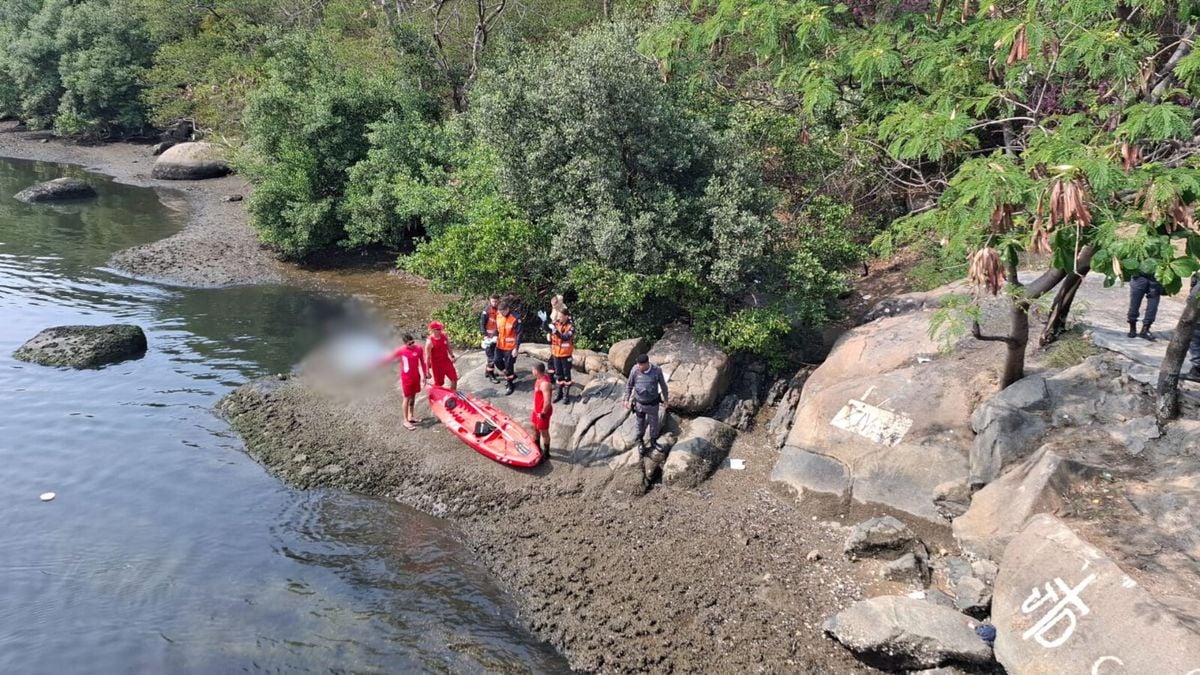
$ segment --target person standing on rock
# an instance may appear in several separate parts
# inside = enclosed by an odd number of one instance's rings
[[[425,358],[431,371],[433,384],[440,387],[448,378],[450,390],[457,390],[458,373],[453,363],[456,357],[447,335],[443,332],[444,326],[441,322],[434,321],[429,324],[430,333],[425,343]]]
[[[496,346],[498,332],[497,323],[498,307],[500,300],[500,294],[492,294],[480,314],[480,329],[482,336],[482,344],[486,357],[486,366],[485,373],[488,380],[494,383],[500,382],[495,374]]]
[[[1150,330],[1155,320],[1160,298],[1164,290],[1161,285],[1152,274],[1138,273],[1130,280],[1130,299],[1127,317],[1129,327],[1128,338],[1138,337],[1151,341],[1157,340]],[[1142,317],[1143,323],[1141,333],[1137,332],[1137,323],[1143,299],[1146,301],[1146,309]]]
[[[569,312],[564,305],[558,312],[557,319],[549,326],[549,339],[551,347],[551,366],[553,370],[552,378],[558,389],[557,393],[554,398],[554,404],[563,401],[569,402],[569,391],[572,385],[572,375],[575,328]]]
[[[649,450],[661,453],[661,448],[656,444],[660,433],[660,414],[666,414],[669,394],[666,378],[661,368],[650,362],[648,355],[642,354],[636,358],[636,363],[630,372],[625,391],[624,406],[634,412],[636,419],[634,439],[643,452]],[[649,431],[649,444],[643,439]]]
[[[403,398],[404,427],[409,430],[415,430],[417,424],[421,421],[415,418],[415,400],[424,383],[429,378],[423,351],[412,335],[407,334],[403,337],[404,345],[398,348],[391,354],[383,358],[379,364],[383,365],[396,361],[400,361],[399,374],[399,385]]]
[[[1188,358],[1191,364],[1190,370],[1181,376],[1185,379],[1194,382],[1200,382],[1200,327],[1194,330],[1190,343]],[[1191,285],[1187,302],[1195,302],[1200,301],[1200,273],[1192,274],[1191,281]]]
[[[534,430],[535,440],[542,456],[542,461],[548,460],[550,453],[550,422],[553,410],[551,399],[551,391],[553,387],[545,365],[540,362],[535,362],[531,369],[535,380],[534,388],[533,407],[531,413],[531,424]]]
[[[515,389],[515,364],[517,357],[522,327],[522,323],[519,317],[512,311],[509,302],[501,301],[497,307],[496,327],[497,333],[495,367],[504,371],[506,382],[506,388],[505,395],[511,395]]]

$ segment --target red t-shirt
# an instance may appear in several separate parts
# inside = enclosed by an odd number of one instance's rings
[[[430,365],[436,364],[440,366],[446,366],[452,364],[449,351],[448,337],[443,334],[441,339],[431,334],[428,338],[428,343],[430,346]]]
[[[417,344],[402,346],[395,351],[392,356],[392,360],[398,360],[400,364],[399,371],[399,378],[404,381],[413,382],[419,381],[421,377],[421,369],[420,364],[422,360],[422,350]]]

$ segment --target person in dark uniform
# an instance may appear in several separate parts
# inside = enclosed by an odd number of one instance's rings
[[[1181,377],[1190,381],[1200,382],[1200,326],[1194,331],[1190,344],[1189,353],[1188,357],[1192,368]],[[1191,276],[1191,286],[1187,302],[1195,302],[1200,301],[1200,272]]]
[[[485,373],[488,380],[494,383],[500,382],[495,373],[497,329],[496,319],[500,298],[499,294],[492,294],[480,314],[480,329],[482,337],[482,344],[486,357],[486,366]]]
[[[625,391],[624,402],[625,407],[633,411],[636,417],[634,441],[638,443],[643,452],[650,450],[661,454],[661,448],[656,444],[660,433],[660,415],[666,412],[669,393],[666,379],[661,368],[650,362],[648,355],[644,354],[639,356],[630,372]],[[649,444],[644,440],[649,431]]]
[[[1151,327],[1155,320],[1160,298],[1165,290],[1152,274],[1139,273],[1130,280],[1130,299],[1127,317],[1129,328],[1128,337],[1133,338],[1138,337],[1154,342],[1156,338],[1151,332]],[[1137,323],[1143,300],[1145,298],[1146,305],[1141,332],[1137,332]]]

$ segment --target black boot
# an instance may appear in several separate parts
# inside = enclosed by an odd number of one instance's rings
[[[1127,337],[1132,338],[1137,337],[1137,326],[1136,322],[1129,322],[1129,329]]]
[[[553,400],[554,403],[559,403],[564,397],[565,387],[559,387],[557,391],[556,395]]]
[[[1144,323],[1141,333],[1137,336],[1143,339],[1153,342],[1157,340],[1157,339],[1150,330],[1152,324],[1146,323],[1145,325]]]
[[[511,395],[515,389],[515,384],[513,380],[509,380],[506,386],[505,395]]]

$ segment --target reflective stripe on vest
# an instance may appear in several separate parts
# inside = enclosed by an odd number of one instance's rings
[[[517,341],[518,337],[515,329],[517,322],[517,317],[511,313],[506,317],[502,315],[497,315],[496,320],[498,333],[497,348],[503,350],[511,350],[517,348]]]
[[[551,333],[551,355],[557,358],[572,357],[574,348],[573,340],[565,340],[555,333]],[[557,322],[554,327],[560,332],[566,332],[572,328],[572,324],[565,322]]]
[[[486,310],[488,317],[486,325],[486,330],[488,334],[495,334],[497,330],[497,318],[498,312],[497,308],[489,305]]]

